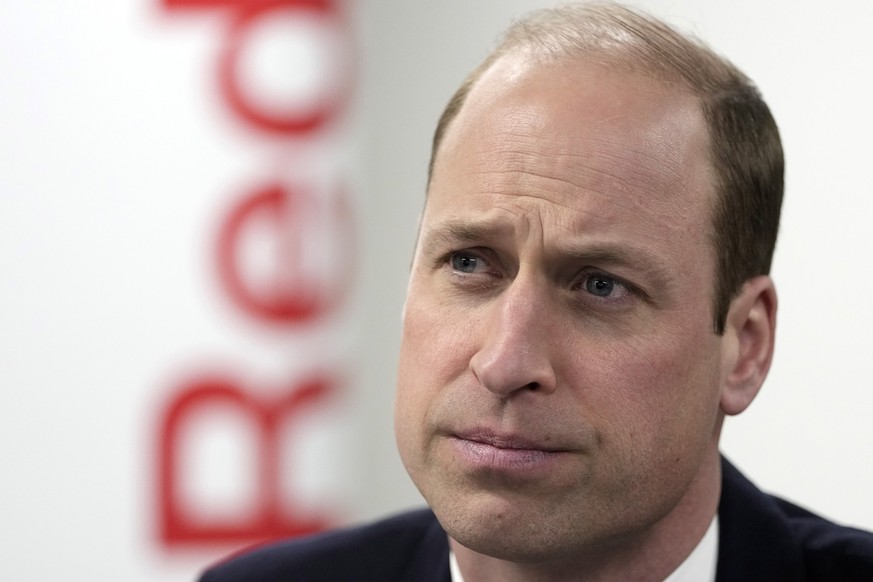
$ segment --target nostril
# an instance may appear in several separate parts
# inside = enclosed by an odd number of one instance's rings
[[[540,384],[537,382],[531,382],[524,387],[528,389],[529,390],[537,390],[540,388]]]

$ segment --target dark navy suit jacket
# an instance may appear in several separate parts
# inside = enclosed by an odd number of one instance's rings
[[[873,534],[836,525],[781,499],[762,493],[728,462],[723,460],[723,484],[719,510],[719,538],[717,582],[873,582]],[[429,510],[420,510],[361,527],[272,545],[244,554],[209,569],[200,582],[314,582],[379,581],[450,582],[447,536]]]

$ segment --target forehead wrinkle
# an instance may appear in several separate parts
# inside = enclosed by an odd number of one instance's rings
[[[491,171],[478,173],[483,179],[484,184],[478,192],[492,198],[491,205],[522,218],[529,212],[528,207],[536,206],[538,215],[542,217],[548,215],[556,216],[559,224],[566,224],[565,228],[571,232],[583,229],[583,225],[592,222],[609,222],[611,211],[630,210],[649,215],[654,219],[667,216],[671,221],[687,215],[687,210],[659,195],[656,185],[641,180],[637,183],[627,179],[621,174],[598,168],[579,168],[578,174],[581,178],[577,180],[555,177],[529,170],[519,170]],[[644,190],[652,195],[647,197],[632,195],[633,191]],[[508,175],[514,178],[507,180]]]
[[[608,166],[599,167],[581,167],[578,171],[586,185],[579,188],[591,202],[591,206],[596,206],[600,211],[608,214],[610,208],[630,210],[655,217],[666,217],[673,220],[686,215],[687,210],[680,205],[677,200],[661,195],[665,189],[675,190],[684,186],[674,182],[668,186],[660,184],[643,170],[635,171],[626,167]]]
[[[500,131],[488,145],[480,148],[471,163],[470,173],[483,178],[483,190],[491,193],[517,195],[539,191],[571,196],[591,193],[610,196],[611,203],[623,208],[641,209],[648,213],[675,217],[686,210],[675,201],[661,195],[665,191],[691,187],[684,178],[683,167],[694,160],[686,159],[688,152],[668,147],[648,147],[623,140],[619,142],[602,137],[589,136],[566,139],[536,139],[529,135],[521,135],[515,131]],[[643,192],[651,196],[635,197],[631,194]],[[567,166],[575,169],[569,176],[565,176]],[[570,206],[552,198],[551,202],[564,206]]]
[[[528,202],[540,206],[546,204],[568,210],[577,211],[576,206],[570,202],[575,199],[581,190],[579,185],[570,180],[529,170],[506,170],[504,171],[488,171],[479,173],[484,179],[485,184],[480,192],[498,199],[493,202],[494,207],[499,207],[513,214],[525,211],[519,209]]]

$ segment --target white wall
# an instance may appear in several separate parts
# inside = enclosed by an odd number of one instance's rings
[[[394,455],[391,414],[400,312],[417,217],[421,207],[430,136],[439,111],[465,73],[480,60],[512,16],[547,2],[504,0],[417,2],[365,0],[347,5],[360,40],[358,93],[339,130],[319,143],[353,180],[361,240],[353,297],[328,321],[282,332],[252,322],[229,305],[216,282],[210,260],[215,227],[241,187],[268,174],[294,173],[300,150],[240,129],[215,94],[211,69],[225,24],[218,15],[167,15],[155,1],[31,2],[8,0],[0,4],[0,330],[0,538],[2,579],[190,580],[202,564],[218,555],[218,549],[166,549],[155,535],[154,450],[160,406],[185,374],[218,367],[265,385],[307,374],[312,367],[338,369],[347,378],[345,412],[354,416],[340,440],[344,452],[326,455],[318,470],[348,476],[341,513],[346,521],[367,519],[420,502]],[[867,334],[873,323],[871,301],[873,232],[866,224],[873,194],[867,175],[873,120],[873,70],[869,65],[873,8],[861,0],[822,3],[650,1],[639,4],[706,39],[758,81],[782,129],[788,164],[786,203],[774,272],[781,295],[777,357],[769,381],[750,411],[726,424],[724,450],[761,485],[841,521],[873,529],[873,431],[866,420],[873,405]],[[337,414],[325,424],[341,434]]]

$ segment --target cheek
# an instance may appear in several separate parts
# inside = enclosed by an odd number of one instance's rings
[[[470,357],[471,331],[462,313],[452,313],[424,299],[408,302],[404,313],[400,357],[401,390],[410,390],[414,392],[427,391],[431,387],[441,387],[446,380],[458,375],[467,369]]]
[[[581,397],[584,405],[596,413],[603,432],[604,444],[622,448],[627,455],[643,457],[684,454],[681,450],[689,447],[697,449],[707,444],[715,427],[718,410],[719,367],[712,335],[698,337],[661,335],[598,351],[599,356],[591,358],[581,373],[589,378],[588,386],[597,377],[597,386]],[[586,386],[585,377],[579,375],[578,382]]]
[[[421,442],[426,436],[428,418],[439,399],[446,396],[446,388],[458,378],[466,373],[469,367],[471,338],[467,326],[433,304],[419,298],[424,294],[418,293],[418,299],[408,301],[404,314],[395,407],[395,429],[401,454],[405,456],[410,449],[423,447],[426,443]]]

